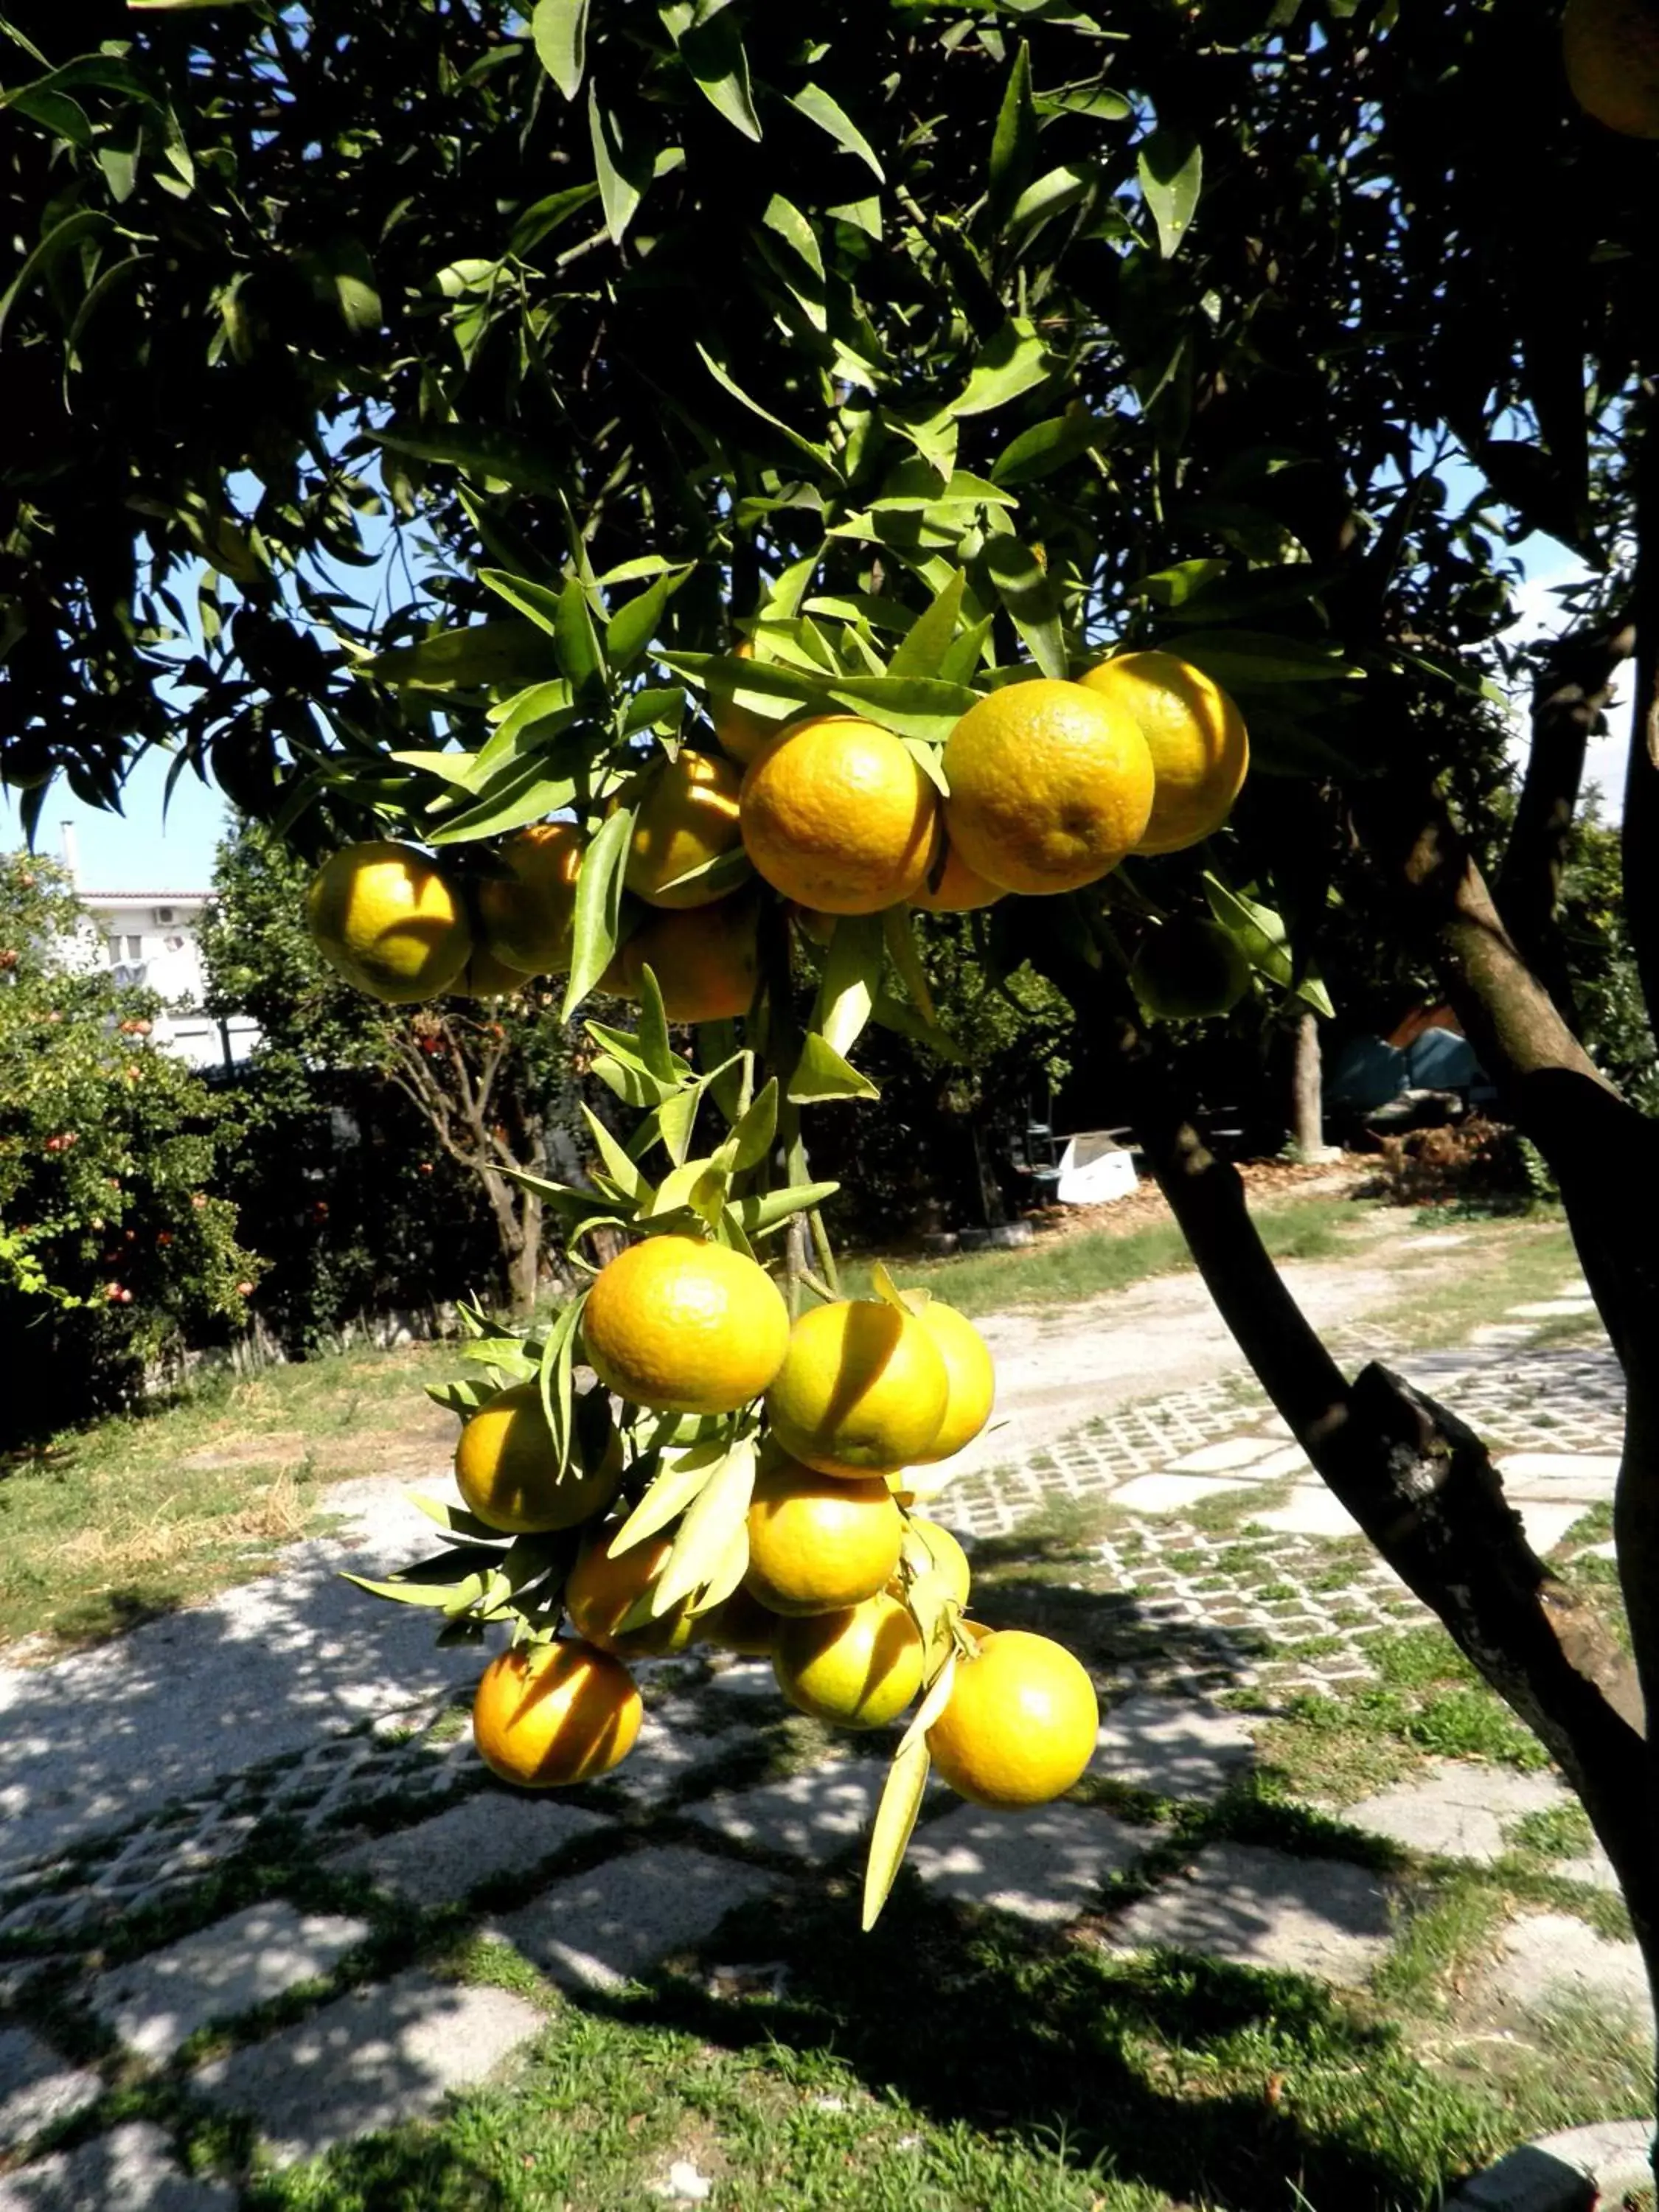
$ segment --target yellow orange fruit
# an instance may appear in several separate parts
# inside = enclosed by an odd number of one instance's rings
[[[1184,849],[1212,836],[1225,823],[1249,770],[1249,737],[1243,716],[1230,696],[1201,671],[1170,653],[1147,650],[1111,659],[1090,670],[1080,680],[1085,688],[1129,712],[1146,741],[1153,763],[1155,787],[1151,818],[1134,849],[1157,856]]]
[[[908,1518],[907,1533],[925,1552],[932,1571],[941,1577],[957,1605],[966,1607],[971,1586],[970,1565],[958,1539],[951,1531],[927,1517],[912,1514]]]
[[[472,951],[471,933],[459,890],[440,866],[414,847],[386,841],[369,841],[344,848],[330,857],[313,878],[306,895],[306,914],[310,933],[323,957],[354,987],[389,1004],[410,1004],[439,995],[455,983]]]
[[[975,874],[1006,890],[1036,895],[1065,892],[1099,879],[1137,846],[1150,820],[1154,794],[1154,768],[1145,738],[1127,709],[1077,683],[1039,678],[1008,685],[979,700],[956,725],[945,747],[943,767],[951,794],[945,812],[950,842]]]
[[[934,787],[899,738],[858,716],[817,716],[789,725],[752,761],[743,780],[739,819],[744,847],[758,872],[786,896],[807,908],[837,915],[872,914],[912,897],[926,879],[939,832],[939,807]]]
[[[943,1358],[930,1334],[915,1317],[881,1300],[828,1303],[803,1313],[793,1325],[784,1360],[767,1395],[766,1412],[779,1444],[798,1461],[828,1475],[856,1479],[894,1470],[925,1457],[939,1431],[949,1398],[949,1377]]]
[[[497,958],[489,948],[475,940],[472,951],[460,974],[449,987],[449,995],[478,999],[518,995],[531,978]]]
[[[974,1802],[996,1808],[1012,1808],[1045,1802],[1075,1784],[1095,1752],[1098,1727],[1097,1699],[1089,1674],[1073,1654],[1053,1640],[1025,1631],[983,1632],[973,1656],[959,1659],[949,1702],[927,1738],[935,1769],[954,1791]]]
[[[712,904],[731,888],[730,883],[710,889],[706,880],[680,883],[676,880],[736,849],[740,842],[738,801],[743,771],[731,762],[684,748],[672,761],[665,761],[650,774],[639,799],[625,872],[625,887],[651,905],[674,911]]]
[[[717,739],[733,761],[746,766],[778,732],[779,721],[735,702],[732,684],[719,679],[708,687],[708,711]],[[755,659],[753,641],[744,639],[732,649],[735,657],[743,659]]]
[[[878,1480],[850,1481],[787,1462],[758,1479],[748,1516],[749,1562],[745,1587],[776,1614],[813,1614],[848,1607],[884,1589],[897,1568],[903,1531],[903,1520],[885,1484]]]
[[[1568,82],[1575,99],[1588,113],[1616,133],[1640,138],[1659,137],[1659,8],[1655,0],[1569,0],[1562,21],[1563,53]]]
[[[855,1729],[878,1728],[894,1719],[913,1701],[922,1681],[924,1651],[921,1636],[906,1607],[884,1591],[844,1611],[783,1620],[775,1634],[772,1655],[775,1676],[784,1696],[799,1710],[826,1723]]]
[[[973,1323],[954,1309],[937,1300],[929,1300],[916,1317],[933,1340],[945,1366],[948,1387],[946,1407],[938,1431],[929,1448],[915,1455],[918,1464],[931,1464],[953,1456],[983,1430],[993,1409],[995,1388],[994,1367],[988,1347]]]
[[[623,1251],[601,1271],[590,1289],[581,1325],[586,1357],[605,1387],[628,1401],[659,1410],[710,1414],[733,1411],[766,1389],[783,1362],[790,1344],[787,1308],[775,1285],[755,1261],[730,1249],[684,1236],[665,1235],[645,1239]]]
[[[544,1533],[575,1526],[604,1506],[615,1492],[622,1470],[620,1447],[614,1442],[602,1465],[590,1473],[573,1465],[561,1480],[556,1474],[556,1457],[537,1382],[510,1385],[469,1417],[457,1445],[453,1464],[457,1484],[467,1510],[493,1528],[512,1534]]]
[[[588,1780],[613,1769],[635,1745],[642,1717],[641,1700],[630,1675],[618,1660],[582,1642],[518,1646],[501,1655],[486,1668],[475,1693],[473,1720],[475,1742],[486,1764],[501,1779],[526,1788],[557,1787]]]
[[[495,857],[502,872],[482,876],[476,885],[474,902],[482,936],[495,958],[527,974],[559,973],[568,968],[577,884],[585,841],[575,823],[557,821],[531,824],[507,839]]]
[[[624,998],[638,998],[642,969],[649,965],[657,981],[669,1020],[690,1024],[734,1018],[749,1012],[758,984],[757,906],[753,897],[741,894],[686,913],[656,912],[623,944],[601,985]]]
[[[617,1554],[611,1548],[623,1524],[619,1522],[606,1524],[581,1553],[566,1580],[562,1600],[573,1630],[589,1644],[622,1657],[667,1656],[683,1650],[691,1642],[694,1625],[684,1605],[674,1607],[658,1620],[623,1633],[619,1626],[645,1591],[659,1577],[672,1547],[667,1538],[647,1539]]]
[[[720,1649],[742,1656],[770,1656],[780,1619],[741,1583],[727,1598],[696,1619],[696,1628],[699,1639]]]
[[[924,910],[936,912],[962,912],[986,908],[1006,896],[1006,890],[973,872],[953,846],[947,845],[943,869],[939,870],[936,860],[927,879],[912,898],[911,904]]]

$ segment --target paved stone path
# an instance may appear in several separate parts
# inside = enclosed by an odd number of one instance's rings
[[[47,1669],[0,1674],[0,2212],[117,2206],[136,2212],[203,2212],[239,2202],[234,2176],[187,2173],[173,2132],[179,2112],[234,2115],[278,2165],[307,2159],[368,2130],[434,2113],[545,2033],[555,1990],[605,1992],[687,1954],[713,1962],[711,1987],[770,1970],[721,1948],[727,1914],[858,1860],[884,1770],[864,1748],[798,1770],[764,1663],[676,1662],[643,1669],[649,1714],[635,1753],[611,1782],[549,1801],[516,1796],[488,1779],[456,1723],[477,1654],[433,1650],[429,1619],[410,1609],[369,1607],[337,1578],[341,1564],[408,1560],[425,1547],[406,1507],[367,1486],[353,1535],[300,1547],[288,1571]],[[1402,1847],[1397,1873],[1336,1838],[1304,1856],[1230,1832],[1231,1809],[1249,1802],[1261,1714],[1376,1676],[1375,1643],[1427,1618],[1382,1563],[1331,1548],[1349,1530],[1258,1395],[1232,1376],[1122,1409],[952,1489],[945,1517],[982,1543],[1057,1503],[1116,1508],[1091,1543],[1111,1647],[1099,1755],[1082,1799],[1001,1817],[930,1790],[911,1855],[921,1884],[950,1909],[1000,1913],[1124,1952],[1158,1945],[1358,1987],[1391,1955],[1426,1869],[1500,1862],[1530,1823],[1565,1816],[1573,1802],[1553,1775],[1443,1757],[1334,1812],[1355,1836]],[[1578,1285],[1497,1326],[1524,1334],[1398,1362],[1490,1437],[1541,1548],[1612,1493],[1621,1395],[1610,1355],[1532,1342],[1535,1328],[1584,1306]],[[1648,2002],[1634,1944],[1590,1924],[1611,1881],[1604,1859],[1584,1850],[1559,1862],[1549,1909],[1516,1910],[1488,1948],[1479,1990],[1505,2018],[1523,2020],[1569,1996],[1639,2020]],[[1223,1531],[1208,1509],[1229,1500],[1249,1516]],[[468,1965],[453,1963],[457,1925],[474,1939]]]

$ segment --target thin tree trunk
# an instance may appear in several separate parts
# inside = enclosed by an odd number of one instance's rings
[[[1306,1009],[1298,1016],[1293,1035],[1293,1058],[1291,1094],[1291,1146],[1298,1159],[1315,1162],[1325,1156],[1322,1054],[1316,1015]]]

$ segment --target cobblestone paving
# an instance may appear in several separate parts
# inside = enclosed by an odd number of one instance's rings
[[[301,1756],[250,1766],[219,1787],[0,1881],[0,2212],[30,2212],[79,2187],[85,2202],[147,2208],[234,2203],[234,2185],[185,2175],[167,2128],[131,2117],[152,2083],[155,2112],[243,2112],[278,2162],[312,2155],[366,2129],[428,2115],[542,2033],[541,2005],[449,1979],[441,1968],[365,1969],[359,1934],[419,1923],[419,1868],[499,1814],[503,1829],[538,1810],[489,1782],[441,1698],[423,1711],[321,1738]],[[1085,1540],[1104,1637],[1103,1776],[1220,1825],[1184,1870],[1170,1868],[1146,1811],[1076,1805],[992,1822],[937,1790],[924,1806],[915,1864],[936,1897],[1050,1926],[1075,1922],[1111,1948],[1170,1943],[1245,1964],[1363,1983],[1393,1944],[1395,1904],[1386,1880],[1343,1859],[1301,1857],[1226,1836],[1227,1805],[1249,1785],[1254,1727],[1216,1693],[1243,1690],[1264,1711],[1298,1691],[1339,1692],[1377,1673],[1370,1646],[1430,1617],[1381,1562],[1293,1525],[1303,1459],[1256,1390],[1231,1377],[1090,1422],[1040,1454],[954,1488],[941,1515],[983,1547],[1055,1506],[1125,1504]],[[521,1862],[527,1879],[482,1932],[567,1987],[602,1990],[711,1942],[727,1912],[858,1853],[880,1773],[869,1759],[830,1760],[781,1782],[766,1768],[786,1739],[765,1666],[693,1662],[650,1668],[641,1775],[668,1739],[695,1741],[698,1755],[653,1766],[648,1786],[576,1791]],[[1437,1354],[1395,1353],[1389,1363],[1473,1422],[1498,1452],[1529,1454],[1563,1531],[1610,1479],[1623,1406],[1617,1367],[1604,1351],[1504,1340]],[[1591,1936],[1571,1914],[1517,1919],[1507,1942],[1546,1984],[1555,1946],[1577,1980],[1601,1972],[1610,2002],[1637,1990],[1631,1945]],[[71,2014],[114,2033],[101,2078],[127,2100],[100,2122],[98,2081],[33,2031],[28,1977],[43,1970]],[[1377,1799],[1376,1831],[1445,1856],[1444,1771]],[[1194,1517],[1184,1484],[1244,1496],[1232,1530]],[[256,2014],[270,1988],[302,1984],[309,2007],[271,2033]],[[264,1975],[246,1971],[247,1930],[270,1924],[286,1947]],[[233,2043],[198,2062],[181,2038],[199,2020]],[[1560,1784],[1537,1775],[1515,1804],[1566,1807]],[[1128,1870],[1135,1901],[1113,1906],[1104,1887]],[[1484,1856],[1509,1846],[1497,1798]],[[1587,1860],[1569,1878],[1595,1888],[1603,1873]],[[255,2007],[245,2033],[215,2014]]]

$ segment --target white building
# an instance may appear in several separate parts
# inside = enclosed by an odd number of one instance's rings
[[[238,1016],[222,1020],[204,1011],[206,988],[198,940],[200,924],[211,899],[207,891],[164,889],[112,891],[89,890],[80,886],[74,829],[65,823],[62,853],[85,917],[75,957],[81,966],[104,968],[122,983],[155,992],[166,1005],[155,1026],[155,1042],[194,1067],[204,1070],[234,1066],[247,1059],[259,1033],[252,1018]]]

